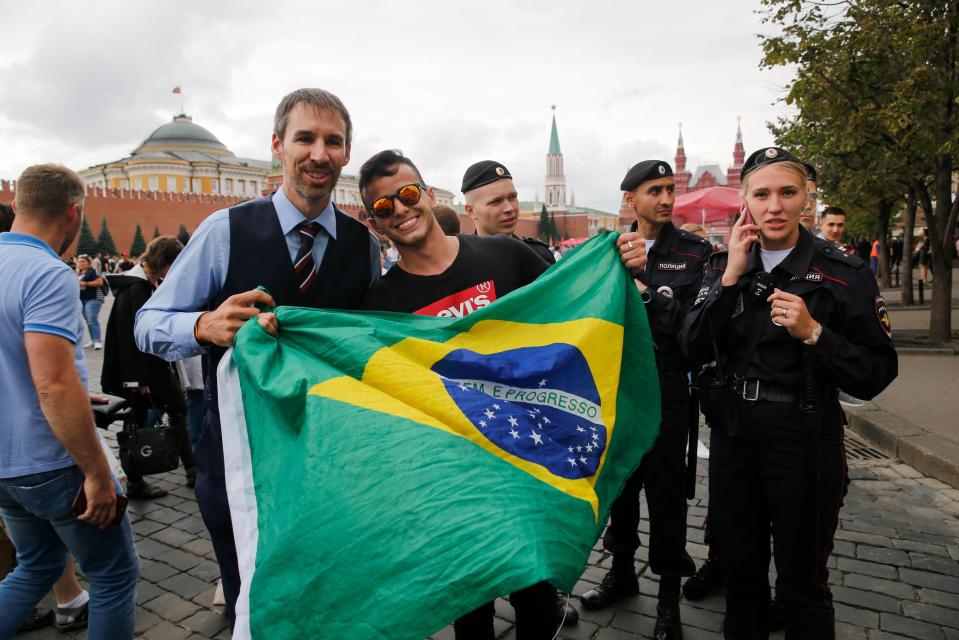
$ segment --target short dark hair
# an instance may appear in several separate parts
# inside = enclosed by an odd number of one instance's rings
[[[276,109],[274,121],[274,131],[280,139],[284,138],[290,113],[297,104],[304,103],[309,105],[318,110],[328,110],[336,112],[343,118],[346,128],[346,144],[350,146],[352,138],[352,124],[350,116],[343,102],[335,95],[325,90],[317,88],[300,88],[286,95],[280,102]]]
[[[454,209],[446,205],[437,205],[433,210],[434,216],[445,235],[456,235],[460,233],[461,229],[461,225],[459,217]]]
[[[823,210],[821,218],[824,218],[828,215],[834,215],[846,217],[846,212],[842,208],[834,206],[829,206]]]
[[[16,182],[16,207],[20,215],[38,215],[49,221],[59,218],[73,203],[82,207],[85,194],[84,184],[78,175],[67,167],[53,163],[28,166]]]
[[[0,232],[10,231],[15,215],[12,207],[7,204],[0,203]]]
[[[362,164],[360,169],[358,186],[365,206],[369,208],[371,203],[367,202],[366,190],[370,183],[376,178],[392,176],[397,173],[399,165],[406,165],[413,169],[421,183],[426,184],[418,169],[410,159],[404,156],[401,150],[384,150],[374,155]]]
[[[159,236],[151,240],[141,258],[141,262],[152,275],[158,273],[163,269],[173,264],[173,263],[182,250],[183,246],[178,239],[172,236]]]

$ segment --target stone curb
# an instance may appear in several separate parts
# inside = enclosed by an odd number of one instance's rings
[[[933,434],[901,417],[881,409],[870,401],[861,407],[853,407],[843,406],[848,418],[849,426],[852,430],[922,473],[939,480],[959,489],[959,444]]]

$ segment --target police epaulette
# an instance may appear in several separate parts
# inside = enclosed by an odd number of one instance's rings
[[[832,246],[819,247],[820,252],[827,258],[850,266],[856,269],[865,267],[866,263],[859,257],[855,255],[846,253]]]
[[[530,237],[520,237],[521,240],[526,243],[531,243],[540,245],[549,249],[549,245],[542,241],[536,238]]]
[[[702,237],[697,234],[692,233],[683,229],[677,229],[679,237],[680,237],[686,240],[690,240],[699,243],[699,244],[710,245],[709,241]]]

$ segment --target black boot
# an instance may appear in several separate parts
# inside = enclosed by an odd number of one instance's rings
[[[654,629],[654,639],[659,640],[681,640],[682,632],[679,604],[680,582],[679,577],[661,577],[659,589],[657,609],[657,617]]]
[[[638,594],[639,592],[638,580],[634,570],[632,558],[630,558],[628,563],[618,563],[614,560],[612,569],[606,575],[599,586],[593,589],[589,590],[580,596],[582,606],[587,609],[598,609],[606,607],[621,598]]]
[[[568,599],[566,594],[561,593],[557,593],[557,606],[558,616],[562,621],[562,627],[575,626],[579,620],[579,615],[578,611]]]
[[[707,597],[719,588],[723,583],[724,577],[719,562],[718,558],[710,556],[703,564],[697,572],[687,580],[683,586],[683,594],[686,599],[692,601],[696,601],[701,600]]]
[[[773,598],[770,603],[767,620],[767,625],[770,632],[779,631],[785,629],[785,605],[776,598]]]

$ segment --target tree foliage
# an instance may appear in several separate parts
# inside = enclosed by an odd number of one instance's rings
[[[91,230],[86,217],[84,217],[82,222],[77,245],[77,254],[95,255],[97,251],[97,242]]]
[[[154,239],[158,237],[160,237],[161,234],[159,229],[158,226],[155,226],[152,237]]]
[[[101,227],[98,234],[96,242],[97,244],[97,251],[105,256],[114,256],[118,254],[117,248],[107,225],[107,220],[105,216],[101,221]]]
[[[184,247],[190,239],[190,235],[184,225],[180,223],[178,232],[176,237]]]
[[[130,250],[130,255],[133,259],[139,256],[146,250],[146,245],[140,224],[137,222]]]
[[[542,242],[549,244],[550,230],[550,221],[545,202],[541,209],[538,227],[539,235]]]
[[[775,34],[762,38],[763,67],[787,66],[795,69],[795,76],[787,87],[784,101],[795,108],[795,114],[769,125],[778,142],[819,168],[819,188],[829,202],[863,214],[863,222],[872,221],[873,237],[879,237],[884,254],[893,213],[914,196],[925,213],[937,274],[934,291],[930,338],[948,341],[950,332],[952,232],[956,225],[959,195],[951,192],[952,172],[959,159],[959,40],[959,0],[851,0],[831,2],[808,0],[762,0],[764,22],[775,28]]]

